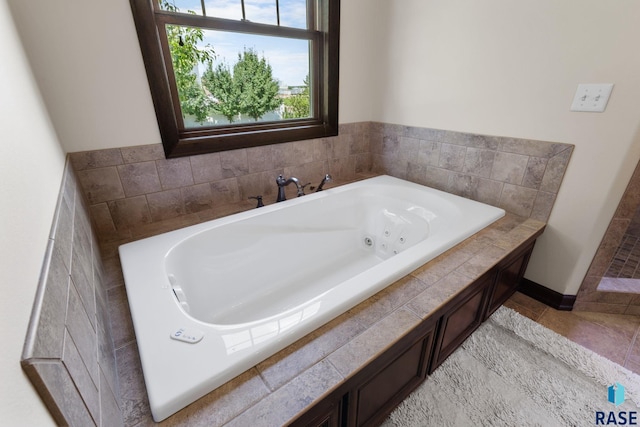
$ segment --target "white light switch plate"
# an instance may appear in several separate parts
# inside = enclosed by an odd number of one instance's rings
[[[603,112],[605,109],[614,85],[609,83],[604,83],[602,84],[579,84],[571,106],[571,111],[596,112]]]

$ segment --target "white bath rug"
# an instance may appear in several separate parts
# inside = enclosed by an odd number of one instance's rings
[[[431,426],[542,426],[546,427],[565,426],[621,425],[624,418],[628,426],[635,415],[635,422],[640,424],[640,376],[578,345],[508,308],[501,307],[415,391],[397,407],[382,425],[386,427]],[[617,383],[621,385],[611,396],[612,400],[624,398],[624,402],[618,405],[609,401],[609,387]]]

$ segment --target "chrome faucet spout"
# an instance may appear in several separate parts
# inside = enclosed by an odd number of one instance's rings
[[[276,179],[276,182],[278,186],[278,194],[276,202],[280,202],[286,200],[285,187],[293,182],[296,186],[297,190],[297,196],[299,197],[304,195],[304,187],[300,183],[298,179],[294,177],[291,177],[287,179],[284,178],[283,175],[279,175]]]

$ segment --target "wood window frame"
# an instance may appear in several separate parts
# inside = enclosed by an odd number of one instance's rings
[[[338,97],[340,0],[307,0],[308,11],[319,11],[321,16],[314,16],[312,12],[308,18],[317,28],[307,30],[197,15],[164,11],[157,6],[157,0],[130,0],[131,6],[164,150],[167,158],[177,157],[301,140],[338,135]],[[188,26],[207,29],[311,40],[313,48],[310,54],[310,89],[313,117],[306,119],[297,119],[274,122],[260,122],[198,128],[184,128],[165,30],[165,24]]]

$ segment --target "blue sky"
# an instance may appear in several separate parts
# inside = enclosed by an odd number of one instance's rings
[[[205,31],[205,39],[203,44],[210,44],[215,51],[217,61],[227,63],[231,68],[236,61],[238,53],[243,51],[245,47],[254,49],[260,56],[264,56],[272,67],[274,77],[287,85],[302,85],[304,79],[308,73],[308,41],[256,36],[234,33],[214,31]],[[306,28],[306,0],[279,0],[281,25],[299,28]],[[245,0],[246,19],[253,22],[272,24],[276,25],[276,13],[275,0]],[[240,0],[205,0],[206,15],[237,20],[242,19],[242,9]],[[167,0],[182,11],[191,10],[202,15],[202,9],[199,0]]]

